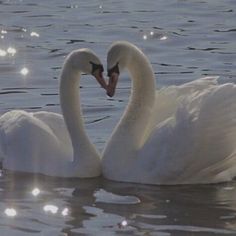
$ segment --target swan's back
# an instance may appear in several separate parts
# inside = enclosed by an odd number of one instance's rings
[[[217,81],[218,77],[206,77],[178,86],[173,86],[165,87],[161,89],[156,91],[156,96],[154,108],[151,117],[149,124],[149,129],[151,130],[159,123],[170,117],[174,115],[182,102],[187,100],[191,101],[191,104],[195,106],[194,102],[199,102],[199,99],[195,99],[206,91],[214,86],[218,85]]]
[[[0,136],[1,142],[0,153],[3,160],[3,167],[10,170],[39,173],[44,173],[44,169],[48,171],[52,166],[52,173],[53,171],[53,167],[60,159],[64,159],[72,160],[73,154],[71,143],[68,149],[68,144],[70,141],[67,130],[63,124],[63,120],[62,116],[48,112],[42,112],[30,113],[20,110],[14,110],[4,114],[0,118]]]
[[[152,130],[143,147],[141,156],[147,155],[143,160],[142,165],[149,169],[149,181],[155,181],[165,184],[186,183],[200,183],[219,182],[231,180],[236,174],[236,157],[235,153],[236,141],[236,86],[232,84],[227,84],[221,85],[210,83],[205,87],[200,86],[201,82],[205,83],[205,81],[195,81],[197,88],[194,83],[190,86],[186,87],[172,88],[172,95],[175,93],[176,99],[168,101],[171,105],[167,106],[168,113],[164,110],[165,115],[162,120],[158,121]],[[162,107],[156,107],[160,115],[162,111]],[[168,99],[167,95],[164,99]],[[153,164],[148,166],[151,162]]]

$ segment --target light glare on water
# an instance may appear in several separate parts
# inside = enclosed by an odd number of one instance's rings
[[[30,36],[33,37],[39,37],[40,35],[36,32],[31,32]]]
[[[5,210],[5,214],[9,217],[15,217],[17,214],[16,210],[13,208],[8,208]]]
[[[8,54],[7,53],[5,50],[1,49],[0,50],[0,57],[4,57]]]
[[[21,74],[25,76],[29,73],[29,69],[25,67],[23,67],[20,72]]]
[[[54,214],[56,214],[58,211],[58,207],[54,205],[45,205],[43,208],[44,211],[47,212]]]
[[[32,195],[36,197],[37,196],[39,195],[41,191],[39,190],[41,189],[35,188],[32,190]]]

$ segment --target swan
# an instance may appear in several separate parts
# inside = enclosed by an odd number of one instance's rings
[[[129,42],[119,41],[112,44],[107,54],[107,64],[109,80],[106,94],[113,97],[120,73],[123,69],[127,68],[132,80],[131,98],[123,115],[107,143],[102,155],[102,171],[104,176],[110,180],[148,184],[165,185],[218,183],[232,180],[236,173],[236,86],[231,83],[220,85],[217,81],[218,77],[206,77],[178,86],[171,86],[157,90],[153,71],[149,61],[142,51]]]
[[[14,110],[7,112],[0,117],[0,156],[2,159],[2,164],[4,169],[12,171],[27,172],[41,174],[58,177],[79,177],[83,178],[100,176],[101,172],[101,164],[100,157],[98,153],[85,132],[79,100],[79,91],[78,91],[81,72],[93,75],[104,89],[106,84],[102,74],[103,67],[100,61],[93,51],[86,49],[80,49],[72,52],[66,57],[62,70],[60,80],[60,103],[63,116],[56,113],[41,111],[33,113],[20,110]]]

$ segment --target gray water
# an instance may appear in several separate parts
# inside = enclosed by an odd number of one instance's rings
[[[160,0],[156,1],[146,0],[127,1],[123,0],[110,1],[106,0],[79,1],[53,0],[49,1],[17,0],[1,0],[0,8],[0,114],[13,109],[24,109],[28,111],[46,110],[60,113],[58,93],[58,78],[63,60],[68,53],[77,48],[88,47],[94,50],[105,64],[107,48],[114,40],[127,40],[139,46],[149,58],[153,66],[159,87],[187,82],[208,75],[219,75],[221,83],[236,81],[236,25],[236,0]],[[2,173],[0,180],[0,236],[45,235],[146,235],[236,235],[236,181],[215,185],[158,187],[158,186],[118,183],[99,178],[87,180],[51,178],[43,176],[26,175],[15,173]],[[88,76],[84,75],[81,81],[81,96],[87,131],[100,152],[127,104],[130,88],[129,78],[125,73],[121,78],[115,99],[108,99],[102,89]]]

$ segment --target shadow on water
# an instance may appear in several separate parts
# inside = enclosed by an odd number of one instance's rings
[[[9,172],[4,174],[0,180],[0,195],[1,199],[0,208],[0,224],[1,232],[12,232],[16,231],[38,233],[42,232],[55,235],[75,235],[107,235],[116,235],[114,233],[140,235],[220,235],[230,234],[235,235],[236,231],[236,205],[235,201],[236,191],[236,182],[231,182],[226,184],[210,185],[168,186],[157,186],[122,183],[106,180],[102,177],[90,179],[68,179],[47,177],[42,175],[20,174],[14,174]],[[8,215],[11,209],[16,210],[16,215]]]

